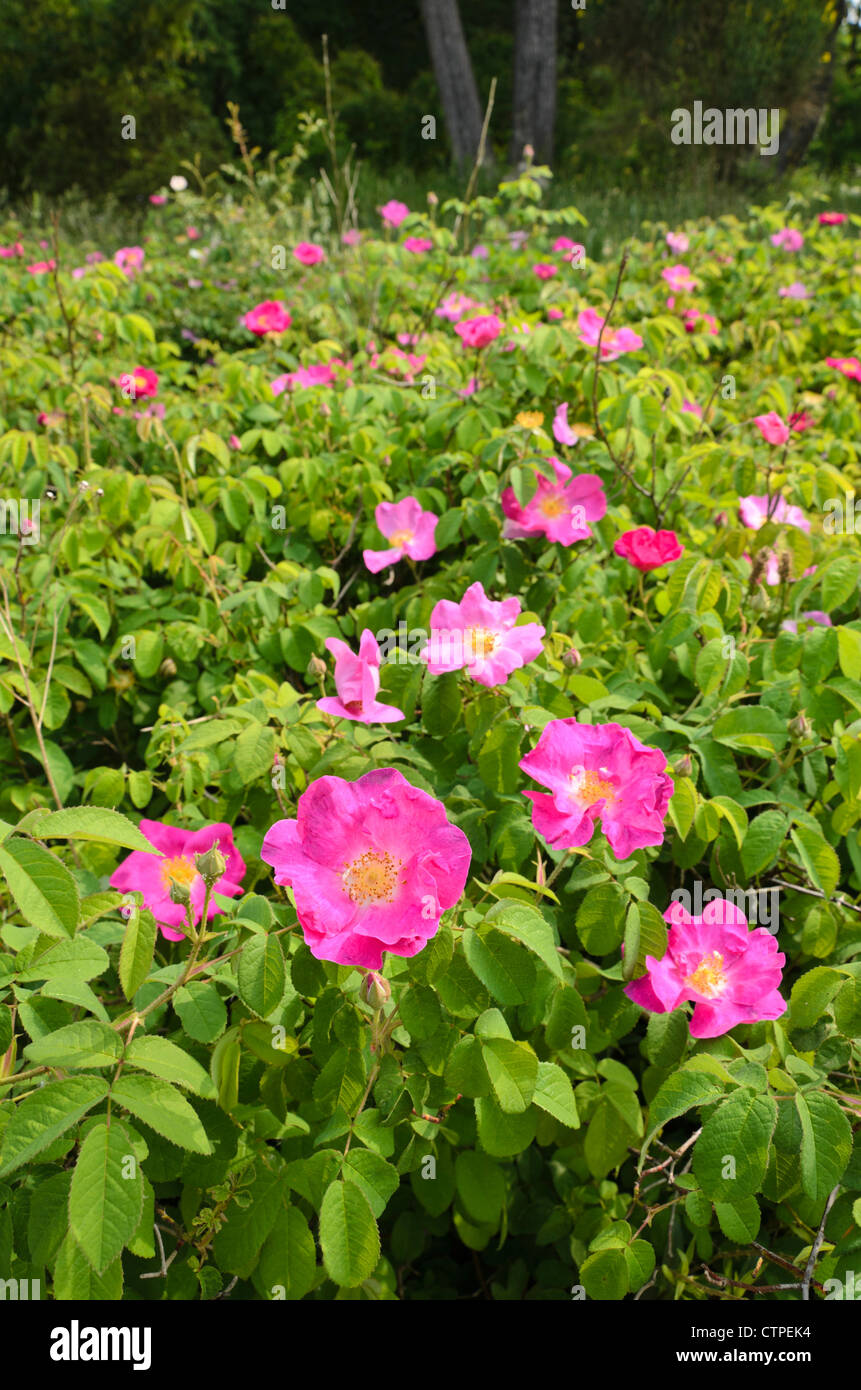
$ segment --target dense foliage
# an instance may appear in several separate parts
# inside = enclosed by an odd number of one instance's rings
[[[0,539],[0,873],[0,1277],[38,1280],[55,1299],[363,1298],[696,1299],[806,1281],[816,1297],[838,1295],[861,1258],[861,846],[861,619],[854,505],[859,464],[859,217],[820,220],[821,202],[645,232],[619,260],[583,263],[574,211],[547,213],[531,173],[484,199],[397,216],[341,243],[322,207],[299,216],[249,160],[228,194],[165,190],[140,248],[71,244],[56,227],[39,247],[8,222],[0,268],[0,468],[6,532]],[[391,806],[416,805],[415,845],[435,822],[427,944],[368,969],[315,957],[315,872],[327,929],[342,802],[312,817],[320,792],[390,768]],[[687,1006],[652,1013],[629,997],[671,959],[664,911],[680,889],[698,918],[705,894],[741,892],[750,924],[786,957],[776,1005],[692,1037]],[[647,746],[654,771],[584,836],[553,850],[533,819],[537,742],[565,720]],[[478,585],[544,632],[539,653],[491,685],[460,669],[433,675],[419,654],[436,605]],[[385,644],[378,698],[404,717],[384,724],[357,719],[366,695],[337,686],[348,716],[332,714],[331,638],[356,651],[365,629]],[[214,825],[227,860],[199,862],[193,890],[152,851],[156,833],[170,852]],[[546,490],[554,456],[593,498],[575,541],[550,538],[568,503]],[[376,509],[411,497],[437,518],[431,555],[413,558],[409,540]],[[306,815],[311,884],[285,886],[281,823]],[[355,900],[384,891],[352,863],[340,880]],[[706,1001],[722,977],[711,955],[691,973]],[[674,534],[650,569],[650,537],[620,538],[645,526]],[[659,781],[640,849],[624,838]],[[393,565],[364,560],[387,544],[403,550]]]

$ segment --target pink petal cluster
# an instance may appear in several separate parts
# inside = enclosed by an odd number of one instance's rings
[[[17,242],[7,247],[0,247],[0,258],[11,258],[16,256],[23,257],[24,253],[23,243]]]
[[[133,399],[153,397],[157,394],[159,379],[157,373],[153,370],[138,366],[129,373],[124,373],[119,376],[118,383],[122,391]]]
[[[539,279],[546,280],[553,278],[558,272],[558,267],[552,263],[536,263],[532,268],[534,273]]]
[[[696,403],[685,399],[682,402],[681,411],[694,414],[698,418],[702,419],[703,415],[703,408]]]
[[[775,500],[774,496],[751,496],[742,497],[739,502],[739,512],[743,524],[750,529],[758,530],[768,521],[790,525],[807,532],[811,531],[811,524],[799,507],[788,505],[782,494]]]
[[[56,260],[53,258],[47,261],[42,261],[36,262],[26,267],[28,272],[33,275],[42,274],[54,271],[56,268]]]
[[[282,333],[290,327],[292,319],[286,305],[280,301],[264,301],[246,313],[241,320],[245,327],[257,336],[262,336],[268,333]]]
[[[388,225],[394,227],[398,227],[405,219],[409,214],[409,208],[403,203],[397,200],[390,200],[379,209],[382,220]]]
[[[608,362],[615,360],[625,353],[638,350],[643,347],[643,339],[631,329],[625,327],[617,330],[606,330],[601,338],[601,359]],[[581,341],[588,346],[597,347],[605,320],[591,307],[579,313],[578,320]]]
[[[585,246],[572,240],[565,236],[559,236],[553,246],[553,251],[557,253],[563,253],[563,260],[580,265],[585,257]]]
[[[696,326],[700,320],[712,335],[716,335],[718,331],[717,319],[713,315],[701,311],[695,307],[689,307],[682,316],[686,332],[691,333],[696,332]]]
[[[666,242],[670,250],[675,254],[685,254],[689,248],[689,239],[684,233],[673,233],[671,232],[666,234]]]
[[[647,955],[645,976],[625,986],[624,993],[634,1002],[652,1013],[672,1012],[688,1000],[695,1004],[689,1028],[693,1038],[711,1038],[721,1036],[737,1025],[780,1018],[788,1006],[779,992],[785,956],[778,951],[776,939],[764,928],[748,929],[747,920],[736,905],[721,898],[708,902],[701,916],[691,916],[679,902],[672,902],[663,915],[669,926],[667,951],[660,960]]]
[[[800,250],[804,242],[804,238],[801,232],[794,228],[786,227],[771,236],[770,240],[775,247],[781,248],[789,252]]]
[[[435,530],[439,519],[435,514],[423,510],[415,496],[409,496],[396,503],[382,502],[377,505],[375,512],[376,523],[383,536],[391,542],[390,548],[380,551],[364,549],[363,556],[366,567],[373,573],[377,573],[406,557],[415,561],[426,560],[436,553]]]
[[[680,559],[684,549],[673,530],[655,530],[649,526],[644,526],[622,533],[613,544],[615,553],[628,561],[633,567],[645,573]]]
[[[357,656],[342,639],[330,638],[326,640],[326,648],[335,658],[334,675],[337,697],[324,697],[316,702],[318,708],[331,715],[365,723],[380,723],[397,722],[405,717],[400,709],[376,701],[380,685],[380,648],[370,629],[363,629]]]
[[[453,291],[446,296],[435,311],[436,316],[447,319],[452,322],[456,322],[466,313],[478,307],[478,302],[463,293]]]
[[[480,684],[490,687],[504,684],[512,671],[535,659],[543,649],[544,626],[534,623],[514,626],[521,610],[520,599],[513,597],[500,601],[489,600],[481,582],[474,582],[466,591],[459,604],[445,599],[438,601],[431,613],[429,642],[417,655],[428,664],[428,671],[434,675],[466,668],[469,676]]]
[[[764,440],[774,446],[784,445],[790,437],[789,425],[785,424],[777,412],[771,411],[766,414],[755,417],[753,422],[758,428]]]
[[[405,239],[403,245],[405,250],[413,254],[423,254],[433,249],[433,243],[432,238],[411,236]]]
[[[167,196],[162,194],[150,194],[149,199],[150,203],[155,206],[164,206],[167,202]]]
[[[301,242],[293,249],[293,256],[302,266],[310,267],[321,262],[325,259],[325,250],[318,244],[307,242]]]
[[[465,347],[472,349],[481,349],[487,346],[497,338],[502,331],[503,324],[500,318],[494,314],[489,314],[463,320],[456,324],[455,331],[461,338]]]
[[[413,382],[417,373],[423,368],[427,361],[427,354],[421,355],[404,352],[399,348],[389,346],[381,353],[373,353],[369,359],[369,367],[375,370],[379,364],[392,374],[402,377],[408,384]]]
[[[801,613],[798,620],[786,619],[781,624],[781,628],[794,634],[798,633],[798,623],[805,621],[817,625],[829,627],[833,626],[831,617],[826,613],[820,610],[810,610]]]
[[[780,287],[778,291],[779,297],[797,300],[804,300],[810,298],[809,292],[802,282],[796,281],[786,287]]]
[[[678,264],[662,269],[661,274],[662,278],[670,285],[674,292],[678,292],[695,289],[699,282],[691,275],[688,265]]]
[[[625,860],[635,849],[663,843],[664,821],[675,784],[665,770],[665,754],[640,742],[629,730],[616,723],[586,725],[571,718],[550,721],[544,728],[535,748],[518,762],[521,769],[550,792],[524,791],[533,804],[533,826],[553,850],[583,846],[591,839],[598,820],[617,859]]]
[[[828,211],[818,214],[818,220],[821,225],[840,225],[848,220],[848,214],[832,211]]]
[[[194,924],[200,923],[205,895],[205,884],[194,863],[194,856],[212,848],[216,841],[226,863],[225,875],[214,885],[214,892],[229,897],[239,896],[246,866],[234,844],[231,826],[225,823],[212,824],[193,832],[159,822],[143,819],[138,827],[154,848],[154,854],[135,850],[121,863],[110,878],[110,886],[120,892],[141,891],[145,907],[151,911],[167,940],[182,940],[186,932],[174,929],[186,925],[186,908],[170,900],[171,882],[188,888]],[[210,900],[208,921],[223,910]]]
[[[407,958],[416,955],[437,932],[441,912],[456,905],[463,891],[472,855],[467,835],[448,821],[443,803],[410,784],[398,770],[385,768],[368,772],[353,783],[332,775],[316,779],[299,798],[296,818],[275,822],[264,838],[260,857],[275,868],[275,883],[292,887],[299,922],[309,949],[316,958],[373,970],[382,969],[384,951]]]
[[[606,514],[607,502],[602,480],[596,475],[586,473],[572,476],[572,470],[552,456],[548,461],[553,469],[553,479],[538,473],[536,492],[524,508],[519,504],[513,488],[505,488],[500,502],[506,519],[502,535],[508,539],[522,539],[542,534],[549,540],[567,546],[593,535],[588,522],[599,520]]]
[[[122,247],[115,253],[114,262],[125,273],[132,273],[141,267],[145,258],[145,254],[142,247]]]
[[[346,372],[352,372],[352,365],[334,357],[327,363],[312,364],[306,367],[301,366],[293,372],[283,374],[272,381],[269,386],[274,396],[278,396],[286,390],[301,387],[309,388],[322,385],[330,386],[336,381],[336,369]]]
[[[558,406],[555,412],[552,424],[552,432],[557,442],[569,447],[576,445],[578,441],[578,437],[571,429],[567,422],[568,403],[564,402]]]
[[[861,382],[861,361],[856,357],[829,357],[825,359],[827,365],[839,371],[848,378]]]

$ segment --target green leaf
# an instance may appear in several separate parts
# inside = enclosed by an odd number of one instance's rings
[[[693,824],[697,806],[697,795],[695,785],[689,778],[680,777],[675,779],[674,790],[669,803],[669,815],[681,839],[686,840]]]
[[[34,1264],[44,1266],[52,1265],[58,1249],[66,1234],[68,1226],[68,1204],[72,1173],[68,1171],[59,1171],[39,1183],[31,1193],[27,1229],[27,1245]]]
[[[132,906],[121,946],[119,965],[120,982],[126,999],[131,1001],[148,976],[152,964],[158,930],[155,918],[149,910]]]
[[[740,1198],[753,1195],[761,1186],[768,1162],[768,1148],[777,1117],[777,1104],[770,1095],[757,1095],[746,1089],[741,1089],[723,1102],[705,1123],[694,1149],[692,1169],[703,1191],[712,1201],[734,1203]]]
[[[791,829],[790,836],[799,854],[801,862],[812,884],[828,897],[832,895],[840,877],[840,861],[834,850],[823,837],[804,825],[798,825]]]
[[[305,1217],[298,1207],[290,1206],[280,1210],[262,1249],[254,1281],[272,1298],[283,1289],[283,1297],[288,1301],[300,1300],[313,1288],[317,1271],[315,1242]]]
[[[254,781],[271,773],[277,746],[274,732],[271,728],[253,720],[243,730],[236,740],[234,765],[244,785],[247,786]]]
[[[861,631],[854,628],[841,626],[837,628],[838,654],[841,671],[846,678],[852,681],[861,681]]]
[[[17,1103],[3,1135],[3,1142],[0,1151],[0,1178],[22,1166],[78,1122],[83,1115],[107,1096],[109,1087],[106,1080],[100,1077],[81,1077],[48,1083]]]
[[[655,1267],[656,1257],[654,1247],[647,1241],[640,1239],[634,1239],[631,1244],[623,1248],[623,1254],[626,1262],[630,1291],[634,1292],[649,1280]]]
[[[401,994],[399,1005],[400,1018],[410,1037],[419,1040],[430,1037],[440,1028],[442,1021],[442,1011],[436,995],[432,989],[414,983]]]
[[[731,1241],[744,1244],[748,1244],[755,1239],[759,1231],[761,1216],[759,1204],[753,1195],[736,1199],[733,1203],[716,1202],[714,1210],[723,1233]]]
[[[796,1092],[795,1102],[802,1128],[801,1161],[802,1187],[807,1196],[818,1202],[823,1202],[842,1177],[850,1158],[853,1143],[850,1123],[834,1098],[816,1091],[806,1093]]]
[[[132,1039],[126,1050],[125,1063],[143,1070],[161,1079],[181,1086],[206,1099],[215,1099],[215,1089],[209,1075],[201,1065],[181,1048],[168,1040],[157,1035],[142,1035]]]
[[[131,1150],[129,1138],[122,1126],[115,1121],[110,1126],[102,1121],[92,1128],[81,1145],[72,1180],[69,1202],[70,1228],[78,1244],[95,1271],[101,1275],[116,1258],[137,1230],[143,1201],[143,1176],[138,1162]]]
[[[123,1286],[122,1258],[118,1257],[111,1265],[100,1274],[93,1269],[70,1231],[60,1247],[54,1270],[53,1294],[55,1300],[66,1302],[118,1301],[122,1298]]]
[[[521,946],[512,941],[500,931],[492,930],[481,936],[474,930],[466,928],[462,938],[464,954],[469,966],[495,999],[505,1007],[527,1003],[534,987],[535,970],[531,959]]]
[[[492,724],[482,741],[477,758],[478,771],[482,781],[489,790],[501,795],[512,794],[519,789],[522,775],[519,769],[521,726],[512,720],[504,720]]]
[[[55,977],[74,978],[84,981],[98,977],[109,967],[110,959],[104,949],[85,935],[77,935],[74,939],[58,942],[34,958],[28,966],[16,972],[16,979],[21,982],[50,979]]]
[[[649,1108],[649,1126],[647,1136],[647,1144],[658,1130],[671,1119],[675,1118],[692,1108],[716,1099],[723,1094],[724,1084],[713,1075],[681,1068],[666,1079],[652,1099]]]
[[[467,1214],[473,1221],[497,1226],[505,1204],[506,1188],[503,1170],[489,1155],[466,1148],[458,1153],[455,1162],[455,1181],[457,1194]]]
[[[380,1219],[390,1199],[398,1189],[400,1181],[398,1171],[380,1156],[367,1149],[353,1149],[344,1158],[342,1169],[342,1177],[348,1182],[354,1182],[361,1190],[366,1198],[375,1218]]]
[[[749,879],[756,878],[775,861],[785,839],[787,828],[786,816],[776,810],[767,810],[759,815],[749,824],[741,850],[741,858],[745,873]]]
[[[122,1074],[112,1087],[112,1099],[115,1105],[126,1108],[159,1134],[180,1147],[202,1154],[212,1153],[212,1147],[199,1118],[192,1107],[179,1092],[166,1082],[146,1076]]]
[[[817,966],[808,971],[797,980],[792,989],[790,996],[790,1008],[787,1023],[789,1030],[812,1028],[824,1014],[827,1007],[846,977],[837,971],[825,966]]]
[[[548,1062],[539,1062],[537,1079],[533,1099],[534,1104],[568,1127],[574,1129],[579,1127],[580,1122],[572,1085],[566,1073],[556,1064]]]
[[[461,699],[457,672],[449,672],[438,676],[425,675],[421,697],[422,705],[421,710],[423,727],[434,737],[450,737],[461,716]]]
[[[25,1054],[33,1064],[67,1068],[92,1067],[100,1068],[115,1065],[122,1053],[123,1043],[119,1033],[104,1023],[93,1021],[81,1021],[61,1028],[39,1041],[30,1043],[25,1049]]]
[[[267,1018],[282,1000],[287,983],[284,958],[279,938],[275,935],[261,934],[254,936],[246,942],[239,957],[238,974],[238,991],[243,1003],[262,1019]]]
[[[160,852],[149,842],[134,824],[119,812],[105,808],[89,806],[79,806],[49,813],[38,820],[38,828],[29,832],[40,838],[64,838],[99,841],[159,856]]]
[[[487,1153],[497,1157],[511,1157],[523,1151],[533,1142],[537,1128],[537,1116],[535,1108],[530,1106],[525,1112],[518,1114],[505,1114],[494,1099],[489,1096],[476,1099],[474,1103],[476,1111],[478,1139],[481,1146]]]
[[[624,936],[627,898],[623,890],[613,883],[596,885],[587,892],[577,913],[576,926],[578,935],[585,950],[592,955],[604,955],[618,950]]]
[[[538,1059],[528,1044],[498,1037],[482,1038],[482,1054],[494,1094],[502,1111],[508,1115],[520,1114],[527,1109],[532,1100],[538,1075]]]
[[[212,1042],[223,1032],[227,1022],[227,1013],[225,1005],[214,983],[192,982],[176,991],[173,1001],[174,1007],[185,1031],[194,1040],[206,1043]]]
[[[380,1241],[376,1221],[367,1199],[356,1183],[339,1180],[330,1184],[323,1198],[320,1214],[320,1240],[326,1272],[339,1287],[354,1288],[372,1275],[380,1258]]]
[[[243,1188],[243,1205],[232,1203],[227,1210],[227,1222],[217,1234],[213,1243],[213,1251],[220,1269],[244,1279],[249,1276],[257,1264],[261,1249],[272,1233],[274,1223],[279,1219],[286,1206],[288,1187],[287,1175],[283,1166],[271,1168],[262,1165],[255,1167],[252,1183]]]
[[[31,841],[15,837],[6,840],[0,851],[0,866],[16,904],[26,920],[46,935],[57,938],[70,938],[74,936],[78,923],[79,901],[77,886],[73,877],[54,854]]]
[[[782,750],[788,739],[787,721],[770,708],[757,705],[747,705],[734,709],[721,716],[715,723],[712,734],[715,741],[736,751],[757,753],[763,756],[773,756]]]
[[[485,915],[485,922],[520,941],[542,961],[558,979],[563,979],[563,974],[553,930],[540,911],[533,906],[508,899],[495,903]]]
[[[621,1301],[629,1291],[628,1266],[623,1249],[609,1249],[599,1251],[589,1256],[579,1267],[579,1278],[588,1298],[601,1301]]]

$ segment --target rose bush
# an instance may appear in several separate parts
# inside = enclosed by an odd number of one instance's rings
[[[393,196],[361,238],[320,203],[312,228],[263,177],[247,195],[192,192],[181,175],[147,211],[139,247],[54,243],[34,275],[40,237],[7,215],[2,227],[0,386],[0,762],[0,1276],[39,1278],[54,1299],[323,1299],[706,1299],[719,1287],[755,1300],[757,1287],[792,1282],[821,1297],[861,1264],[861,744],[861,623],[855,501],[860,468],[858,216],[822,218],[815,198],[734,218],[645,230],[624,252],[593,262],[572,239],[577,210],[548,210],[529,171],[491,196],[416,213]],[[134,413],[115,403],[124,374],[159,406]],[[795,275],[808,297],[780,295]]]

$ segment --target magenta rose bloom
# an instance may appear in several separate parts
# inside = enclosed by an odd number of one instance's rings
[[[206,852],[218,841],[218,848],[226,861],[225,874],[214,886],[214,892],[231,897],[241,894],[241,882],[247,868],[233,842],[232,829],[228,823],[216,823],[193,832],[159,822],[142,819],[139,827],[145,838],[165,857],[134,850],[116,869],[110,879],[110,886],[120,892],[138,891],[143,894],[144,906],[151,911],[167,940],[182,940],[185,932],[173,929],[186,925],[186,908],[170,899],[170,890],[172,882],[189,889],[193,922],[200,923],[205,895],[205,884],[195,865],[194,855]],[[223,910],[211,901],[208,910],[208,921]]]
[[[380,685],[380,648],[372,632],[367,628],[361,633],[359,653],[355,654],[344,641],[337,638],[328,638],[325,644],[327,649],[335,658],[334,674],[337,697],[324,697],[316,702],[318,708],[331,715],[367,723],[377,722],[384,723],[401,721],[405,716],[400,709],[376,701]]]
[[[773,245],[789,252],[800,250],[804,242],[803,235],[797,229],[786,227],[769,237]]]
[[[332,775],[313,781],[298,801],[297,818],[275,822],[264,838],[260,857],[275,868],[275,883],[291,886],[304,939],[315,958],[372,970],[382,969],[384,950],[403,957],[415,956],[437,932],[442,911],[455,905],[463,892],[472,853],[465,833],[449,823],[442,803],[409,783],[397,769],[385,768],[368,772],[353,783]]]
[[[119,379],[119,385],[123,391],[135,399],[139,398],[154,397],[157,393],[159,379],[157,373],[153,370],[138,366],[130,373],[122,373]]]
[[[409,209],[407,205],[397,200],[391,199],[379,209],[382,220],[388,225],[394,227],[398,227],[405,219],[409,214]]]
[[[122,247],[115,253],[114,262],[126,274],[134,272],[142,266],[145,256],[143,247]]]
[[[293,255],[302,265],[309,267],[319,263],[325,259],[325,251],[320,245],[308,242],[301,242],[294,248]]]
[[[598,819],[616,858],[622,860],[639,848],[663,843],[664,821],[674,784],[667,772],[664,752],[644,745],[627,729],[615,723],[586,726],[569,717],[547,723],[534,749],[518,762],[523,772],[550,789],[548,793],[524,791],[533,804],[533,826],[553,850],[584,846],[592,837]]]
[[[655,530],[647,525],[626,532],[617,538],[614,545],[615,553],[625,559],[638,570],[645,572],[659,568],[680,558],[684,549],[673,530]]]
[[[390,549],[379,551],[364,549],[363,556],[366,567],[374,574],[406,557],[415,561],[428,559],[436,552],[435,531],[439,518],[434,514],[423,510],[416,497],[410,496],[397,503],[380,502],[375,509],[376,523],[383,536],[391,542]]]
[[[777,412],[771,411],[767,413],[754,418],[753,422],[758,428],[764,440],[774,446],[784,445],[790,437],[790,431]]]
[[[777,498],[751,495],[741,498],[739,502],[740,519],[747,528],[757,530],[769,521],[788,524],[809,533],[812,525],[799,507],[788,505],[782,495]]]
[[[818,215],[818,220],[821,225],[840,225],[848,220],[848,214],[834,211],[826,211]]]
[[[488,687],[504,684],[511,672],[537,657],[543,649],[544,626],[534,623],[514,626],[522,607],[518,598],[513,597],[500,601],[489,600],[480,581],[468,588],[459,604],[448,600],[439,600],[430,615],[430,641],[419,653],[420,659],[427,661],[429,672],[434,675],[465,668],[471,678]]]
[[[461,338],[465,347],[472,349],[481,349],[487,346],[498,337],[503,327],[502,321],[495,313],[462,320],[456,324],[455,331]]]
[[[839,371],[848,378],[861,382],[861,362],[858,358],[854,357],[829,357],[825,359],[827,365]]]
[[[628,327],[624,327],[617,330],[604,329],[605,319],[592,308],[587,308],[578,314],[578,324],[581,342],[590,347],[597,347],[600,339],[601,345],[601,360],[608,362],[615,360],[625,353],[638,350],[643,347],[643,338]]]
[[[672,902],[663,915],[670,925],[667,950],[662,959],[646,956],[647,974],[625,986],[624,992],[631,1000],[650,1012],[663,1013],[675,1010],[685,1001],[694,1001],[695,1007],[689,1024],[692,1038],[711,1038],[723,1035],[737,1025],[779,1018],[788,1007],[778,990],[786,957],[778,951],[776,939],[764,928],[748,930],[747,921],[738,907],[722,898],[709,902],[700,917],[692,917],[677,901]]]
[[[292,321],[291,316],[286,306],[280,301],[264,301],[246,313],[241,320],[245,327],[257,336],[261,336],[268,333],[280,333],[289,328]]]
[[[538,475],[536,492],[524,508],[518,503],[514,489],[509,487],[502,492],[501,503],[506,520],[502,535],[508,539],[523,539],[539,534],[545,535],[548,540],[569,546],[592,535],[589,523],[605,516],[607,505],[602,480],[596,475],[586,473],[572,476],[572,470],[552,456],[548,461],[554,471],[554,482],[542,474]]]

